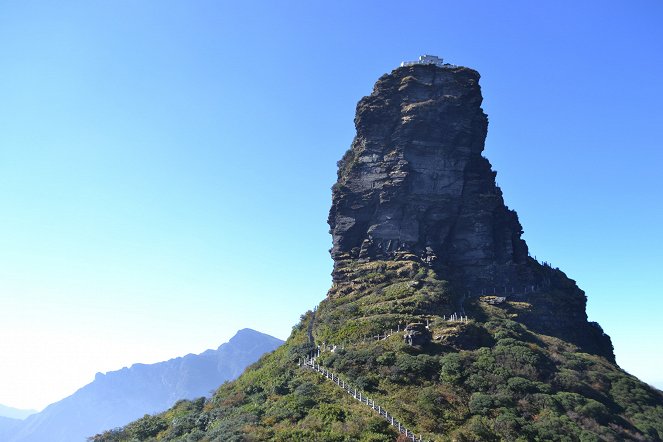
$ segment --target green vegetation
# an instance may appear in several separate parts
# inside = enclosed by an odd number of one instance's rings
[[[441,319],[453,311],[454,297],[450,288],[438,275],[412,260],[348,264],[341,271],[345,278],[336,284],[316,312],[313,331],[317,343],[345,344],[333,352],[323,352],[318,361],[369,394],[406,425],[432,441],[586,441],[661,440],[663,436],[663,396],[602,357],[580,352],[577,347],[553,337],[537,334],[519,322],[514,312],[527,306],[512,305],[502,308],[477,302],[469,316],[483,319],[451,323]],[[158,416],[148,416],[119,429],[92,438],[96,442],[125,441],[396,441],[398,435],[384,420],[315,372],[298,368],[297,361],[313,349],[306,332],[314,313],[308,311],[294,329],[286,344],[248,369],[238,380],[222,385],[210,400],[182,401]],[[379,341],[362,339],[412,322],[429,320],[433,340],[419,348],[406,345],[400,333]]]

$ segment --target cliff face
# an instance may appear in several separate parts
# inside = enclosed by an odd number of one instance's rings
[[[338,182],[333,191],[333,201],[329,219],[333,241],[332,255],[335,260],[352,259],[391,259],[406,251],[443,270],[444,276],[476,289],[491,289],[498,286],[521,287],[537,283],[527,268],[528,249],[521,237],[522,229],[515,212],[506,208],[489,161],[482,156],[488,123],[481,106],[482,99],[477,72],[468,68],[417,65],[401,68],[379,79],[372,94],[359,102],[355,120],[357,134],[351,148],[339,163]]]
[[[538,331],[574,342],[587,351],[613,358],[611,342],[598,326],[587,322],[585,294],[560,271],[539,263],[530,257],[517,214],[506,206],[490,163],[482,154],[488,126],[487,116],[481,108],[482,98],[478,73],[470,68],[451,66],[416,65],[399,68],[378,80],[371,95],[363,98],[358,104],[355,122],[357,133],[351,147],[339,162],[338,180],[333,189],[333,199],[328,221],[333,239],[332,256],[335,262],[333,276],[335,283],[342,283],[347,274],[343,269],[348,262],[367,262],[379,260],[414,260],[424,263],[455,288],[457,295],[452,309],[465,310],[466,302],[484,295],[506,296],[510,300],[531,302],[531,309],[520,313],[519,318]]]

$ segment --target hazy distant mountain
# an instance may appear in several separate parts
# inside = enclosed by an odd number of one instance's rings
[[[232,380],[241,374],[247,366],[258,360],[260,356],[277,348],[284,341],[250,329],[242,329],[227,343],[222,345],[216,350],[208,350],[198,355],[191,354],[156,364],[137,364],[121,370],[97,375],[94,381],[63,400],[50,405],[41,412],[28,417],[12,430],[11,422],[7,423],[11,435],[0,438],[12,442],[83,442],[89,436],[127,423],[147,413],[153,413],[165,410],[178,400],[209,396],[211,391],[227,380]],[[0,436],[3,427],[0,421]]]
[[[0,417],[15,419],[23,419],[37,412],[36,410],[17,409],[17,408],[10,407],[0,404]]]
[[[9,437],[22,422],[21,420],[0,416],[0,441],[8,440]]]

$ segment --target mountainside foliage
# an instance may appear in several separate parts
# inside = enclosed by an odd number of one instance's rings
[[[305,313],[285,344],[253,365],[236,381],[222,385],[210,400],[181,401],[165,413],[143,418],[121,428],[90,438],[93,442],[130,441],[386,441],[405,440],[385,420],[314,371],[299,367],[297,363],[321,345],[323,349],[317,361],[372,397],[398,419],[430,441],[584,441],[663,440],[663,394],[626,373],[605,357],[582,352],[579,348],[560,339],[534,332],[518,319],[537,307],[525,301],[491,305],[473,297],[463,302],[469,321],[447,321],[460,301],[449,284],[428,267],[410,258],[401,261],[343,262],[336,271],[345,273],[316,311]],[[402,327],[412,322],[427,323],[431,338],[419,345],[408,345],[403,338]],[[390,334],[386,339],[374,340],[370,336]],[[311,332],[316,344],[308,341]]]

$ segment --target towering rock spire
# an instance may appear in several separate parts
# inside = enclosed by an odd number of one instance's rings
[[[347,279],[347,266],[354,262],[404,260],[423,262],[435,271],[439,278],[450,282],[457,296],[453,308],[463,309],[466,300],[475,301],[483,294],[495,294],[525,302],[532,307],[518,318],[537,332],[553,335],[577,344],[588,351],[614,358],[610,340],[597,324],[587,322],[585,293],[561,271],[539,263],[529,255],[517,214],[506,206],[489,162],[482,154],[488,126],[487,116],[481,108],[482,98],[478,72],[468,68],[448,64],[407,64],[380,78],[371,94],[358,102],[355,122],[357,133],[351,147],[339,162],[338,180],[333,189],[333,201],[328,220],[333,238],[331,253],[335,263],[333,278],[338,284]]]
[[[328,220],[333,238],[332,256],[336,261],[347,259],[392,259],[406,253],[415,255],[442,271],[450,279],[476,289],[507,285],[520,286],[533,283],[534,279],[526,264],[529,258],[527,246],[521,238],[522,229],[515,212],[506,208],[489,161],[482,156],[488,123],[481,106],[482,99],[478,72],[464,67],[417,64],[399,68],[379,79],[372,93],[359,102],[355,119],[357,134],[350,149],[339,163],[338,181],[333,190],[333,203]]]

